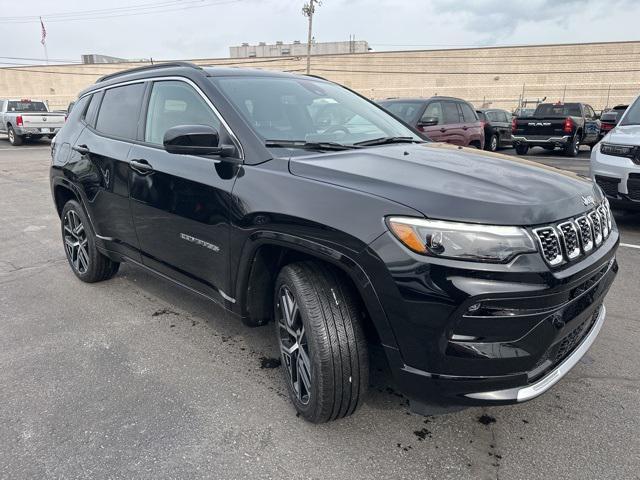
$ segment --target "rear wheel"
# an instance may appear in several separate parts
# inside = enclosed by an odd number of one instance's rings
[[[23,141],[23,137],[19,135],[16,134],[15,131],[12,126],[8,126],[8,133],[7,131],[9,141],[11,145],[15,146],[19,146],[22,145]]]
[[[98,251],[95,244],[95,238],[91,229],[88,219],[79,203],[74,200],[70,200],[65,205],[62,212],[62,234],[65,251],[70,267],[76,276],[84,282],[91,283],[109,279],[117,273],[120,264],[111,260]]]
[[[275,286],[275,314],[277,334],[289,396],[299,414],[312,423],[320,423],[348,416],[356,410],[365,394],[368,382],[368,356],[364,334],[358,318],[359,312],[356,293],[337,270],[318,262],[301,262],[285,266],[278,276]]]
[[[520,144],[515,146],[516,153],[519,155],[525,155],[528,153],[529,147],[528,145],[522,145]]]
[[[578,134],[575,134],[571,142],[565,146],[564,152],[566,156],[571,157],[575,157],[578,155],[580,146],[580,139]]]
[[[497,134],[493,134],[489,140],[486,145],[486,149],[494,152],[498,150],[499,144],[499,138]]]

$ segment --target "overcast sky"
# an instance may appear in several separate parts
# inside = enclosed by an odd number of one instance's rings
[[[126,58],[145,58],[164,59],[228,57],[228,46],[249,43],[306,40],[306,19],[301,15],[302,0],[179,0],[93,0],[2,0],[2,16],[0,20],[0,56],[13,57],[43,58],[40,23],[25,17],[42,15],[47,32],[48,55],[50,59],[79,60],[82,53],[96,53]],[[628,40],[639,40],[640,2],[633,0],[478,0],[466,2],[459,0],[324,0],[314,19],[314,35],[317,41],[347,40],[352,33],[360,40],[367,40],[374,50],[390,50],[468,46],[561,43]],[[24,61],[0,58],[1,63]]]

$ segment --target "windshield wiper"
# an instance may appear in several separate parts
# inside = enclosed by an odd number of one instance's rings
[[[348,145],[335,142],[310,142],[302,140],[265,140],[265,147],[278,148],[296,148],[312,150],[339,151],[359,148],[358,146],[352,145]]]
[[[396,136],[394,137],[384,137],[358,142],[353,145],[360,146],[369,146],[389,144],[396,143],[424,143],[424,141],[417,139],[413,137],[408,137]]]

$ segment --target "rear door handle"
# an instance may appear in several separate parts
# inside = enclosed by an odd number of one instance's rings
[[[466,131],[467,129],[468,131],[468,127],[466,125],[461,128]]]
[[[442,128],[439,130],[443,133],[447,131],[446,128]]]
[[[140,174],[145,175],[153,172],[153,168],[144,158],[139,160],[130,160],[130,168]]]
[[[75,151],[83,155],[90,153],[90,149],[86,146],[88,145],[81,144],[83,145],[77,145],[71,148]]]

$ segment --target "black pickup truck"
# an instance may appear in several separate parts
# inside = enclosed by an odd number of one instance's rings
[[[573,157],[577,156],[581,143],[593,147],[599,140],[600,122],[591,106],[583,103],[543,103],[538,106],[532,117],[526,118],[514,118],[512,125],[512,135],[514,147],[519,155],[526,155],[530,147],[539,146],[552,151],[558,146],[564,151],[565,155]]]

